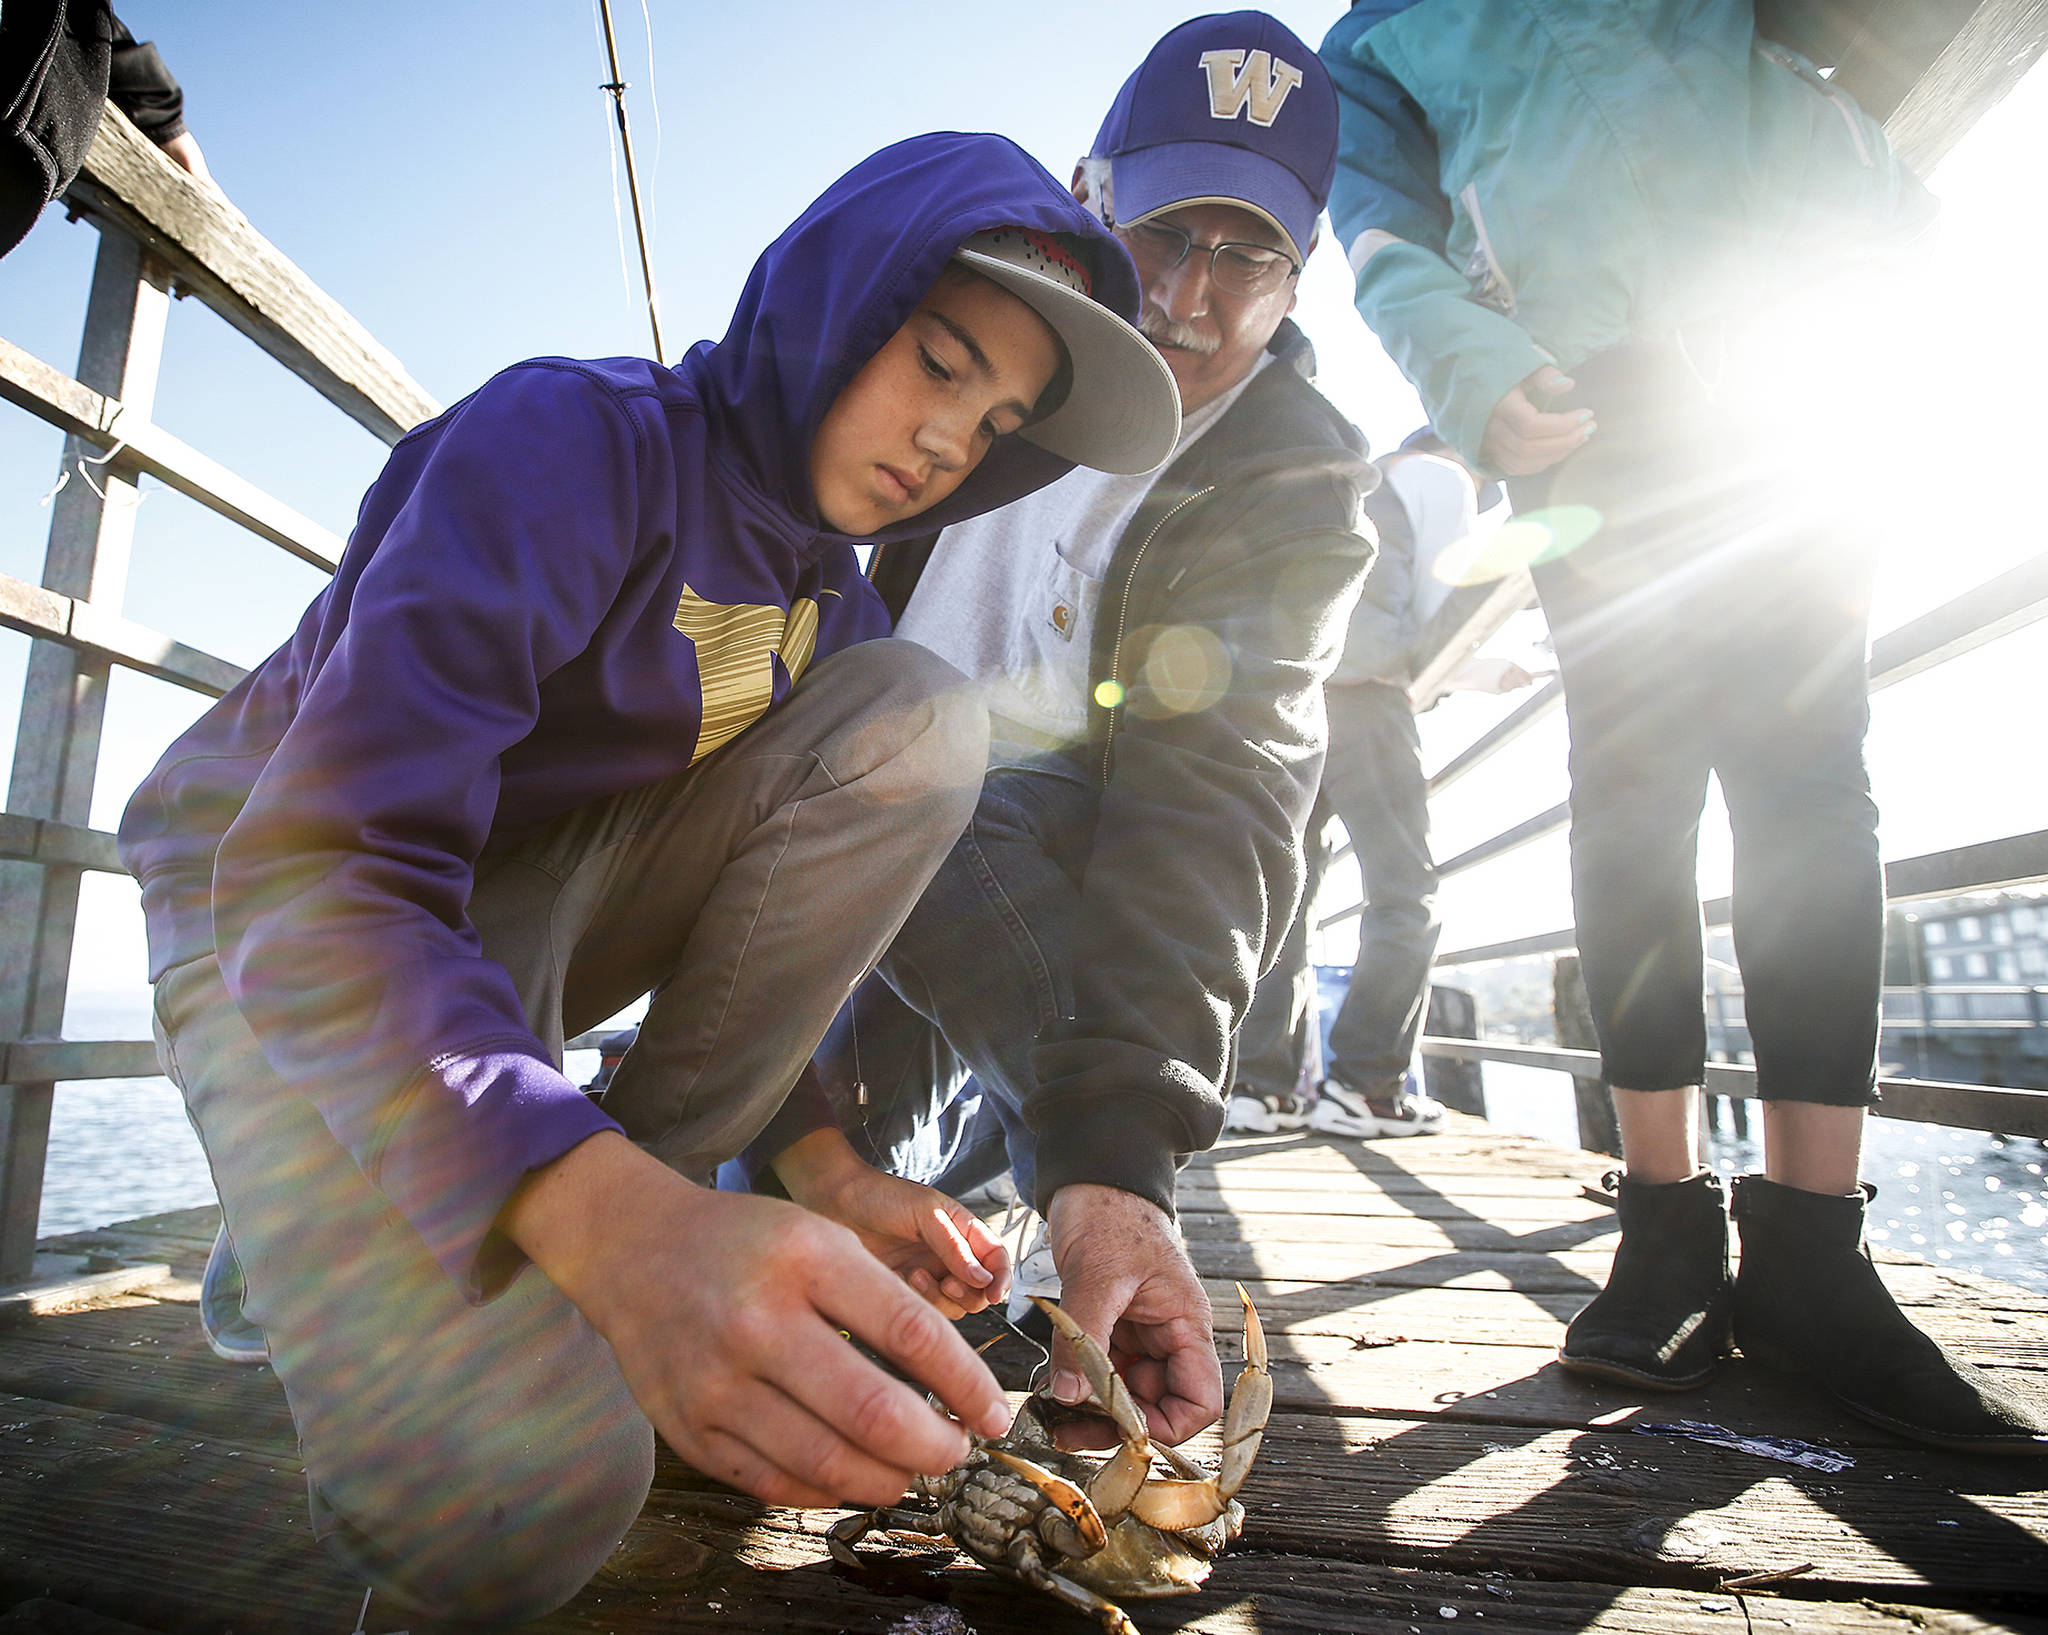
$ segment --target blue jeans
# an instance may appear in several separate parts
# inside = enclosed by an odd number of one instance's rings
[[[1098,812],[1098,791],[1083,766],[1059,754],[998,754],[988,770],[974,816],[878,965],[837,1018],[815,1058],[826,1089],[858,1149],[877,1166],[957,1195],[1009,1169],[1023,1198],[1030,1200],[1035,1179],[1034,1140],[1021,1111],[1032,1079],[1029,1055],[1042,1028],[1073,1013],[1072,933]],[[856,1080],[866,1084],[867,1105],[859,1105]]]
[[[1236,1084],[1253,1095],[1275,1097],[1293,1092],[1306,1055],[1306,998],[1313,993],[1306,941],[1317,887],[1326,864],[1319,834],[1332,811],[1341,819],[1359,862],[1366,898],[1360,924],[1359,952],[1344,1000],[1330,1031],[1327,1073],[1358,1092],[1378,1097],[1397,1088],[1408,1069],[1422,1028],[1439,928],[1434,910],[1437,876],[1429,850],[1427,792],[1415,719],[1405,690],[1387,683],[1325,686],[1331,740],[1317,807],[1311,818],[1307,845],[1310,880],[1302,908],[1273,971],[1261,982],[1240,1033]]]

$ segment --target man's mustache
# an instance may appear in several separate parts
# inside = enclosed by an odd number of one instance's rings
[[[1181,349],[1203,356],[1214,355],[1220,348],[1220,336],[1203,333],[1192,326],[1172,319],[1161,309],[1147,303],[1143,306],[1138,327],[1143,335],[1157,346]]]

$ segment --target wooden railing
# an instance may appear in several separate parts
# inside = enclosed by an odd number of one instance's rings
[[[0,624],[32,637],[5,817],[0,817],[0,1285],[30,1276],[55,1082],[152,1075],[159,1069],[150,1043],[65,1041],[61,1034],[83,871],[119,871],[112,835],[88,827],[108,678],[121,665],[212,697],[231,688],[242,669],[122,616],[137,480],[146,473],[275,546],[328,570],[338,562],[343,541],[154,423],[155,390],[172,289],[195,297],[387,444],[438,408],[389,354],[216,193],[196,184],[111,107],[66,202],[101,233],[75,376],[0,338],[0,397],[65,432],[61,471],[98,462],[100,481],[63,483],[56,493],[41,585],[0,575]]]

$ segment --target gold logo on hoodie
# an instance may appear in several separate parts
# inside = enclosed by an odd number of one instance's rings
[[[742,732],[766,711],[773,698],[773,659],[779,655],[793,682],[805,671],[815,651],[819,617],[818,604],[810,598],[798,598],[787,611],[773,604],[720,604],[708,601],[685,585],[672,624],[695,645],[703,707],[702,721],[692,764]]]

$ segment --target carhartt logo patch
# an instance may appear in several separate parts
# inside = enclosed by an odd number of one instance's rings
[[[1241,110],[1247,110],[1250,122],[1261,127],[1271,127],[1292,90],[1302,83],[1303,72],[1263,51],[1221,50],[1206,51],[1199,60],[1208,77],[1212,118],[1233,120]]]

